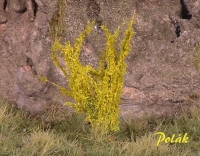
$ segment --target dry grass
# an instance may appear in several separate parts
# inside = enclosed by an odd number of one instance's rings
[[[92,130],[90,125],[84,121],[85,116],[82,114],[70,114],[66,115],[69,112],[60,112],[65,113],[66,119],[62,121],[56,118],[47,122],[43,120],[32,117],[28,117],[25,112],[16,109],[1,101],[0,110],[0,155],[33,156],[60,156],[66,155],[75,156],[103,155],[114,156],[159,156],[161,155],[166,156],[170,155],[174,156],[185,155],[199,155],[200,148],[199,144],[200,138],[200,114],[199,110],[190,114],[184,114],[181,116],[176,118],[158,119],[140,119],[129,122],[121,121],[121,129],[118,133],[106,134],[98,130]],[[173,134],[183,134],[187,132],[189,137],[189,143],[185,144],[168,144],[162,143],[158,146],[156,146],[158,137],[153,134],[159,131],[164,132],[167,136],[171,136]],[[49,115],[52,113],[46,113]]]
[[[50,23],[49,34],[53,40],[58,39],[56,38],[62,37],[66,29],[65,20],[64,22],[66,12],[66,8],[67,2],[66,0],[58,0],[58,8],[54,16],[53,17],[52,21]]]
[[[195,65],[197,69],[200,69],[200,42],[198,42],[195,49],[194,55],[194,59]]]

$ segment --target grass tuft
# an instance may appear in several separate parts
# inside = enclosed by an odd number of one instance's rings
[[[198,70],[200,69],[200,42],[198,42],[195,49],[194,56],[194,61],[195,65]]]
[[[58,8],[50,23],[49,34],[53,40],[55,40],[62,37],[66,29],[65,21],[66,13],[66,9],[67,1],[65,0],[58,0]]]
[[[74,114],[64,111],[59,115],[63,118],[62,113],[67,114],[65,119],[59,120],[58,117],[48,121],[44,119],[27,116],[27,113],[13,107],[2,101],[0,107],[0,155],[11,156],[9,155],[24,156],[37,156],[35,155],[44,156],[60,156],[64,155],[77,156],[105,155],[112,156],[169,156],[167,155],[173,156],[200,155],[200,111],[197,109],[189,114],[183,114],[177,117],[171,117],[163,119],[159,118],[143,118],[143,119],[120,121],[120,132],[106,134],[100,130],[91,129],[91,125],[84,120],[85,116],[82,114]],[[159,146],[156,146],[158,136],[153,135],[157,132],[164,132],[168,136],[172,136],[172,134],[181,134],[188,133],[189,141],[187,144],[170,143],[167,144],[162,142]],[[46,116],[51,114],[51,112],[46,112]]]

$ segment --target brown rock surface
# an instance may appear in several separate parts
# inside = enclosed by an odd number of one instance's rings
[[[89,0],[68,0],[66,16],[66,29],[65,40],[69,40],[73,44],[75,39],[85,27],[87,21],[93,19],[107,26],[110,30],[114,31],[119,24],[122,30],[126,30],[124,23],[129,21],[132,16],[134,11],[136,11],[134,29],[136,33],[131,43],[132,49],[126,61],[127,65],[127,72],[125,76],[125,84],[120,104],[122,116],[139,117],[143,115],[156,115],[160,116],[178,114],[183,111],[188,111],[199,103],[200,79],[200,75],[194,64],[194,54],[196,46],[199,41],[200,31],[200,4],[198,0],[192,0],[189,4],[189,10],[192,15],[192,19],[181,19],[181,6],[180,1],[158,0],[126,1],[128,0],[96,0],[94,4]],[[56,9],[57,5],[55,0],[35,0],[34,3],[39,8],[35,10],[34,17],[30,17],[30,11],[21,12],[17,12],[9,7],[7,9],[1,6],[0,12],[4,12],[0,16],[0,34],[0,94],[7,100],[12,103],[16,103],[19,107],[24,107],[32,112],[37,112],[53,101],[62,103],[70,98],[63,98],[55,88],[39,81],[35,75],[47,76],[51,81],[67,86],[67,82],[60,71],[53,66],[50,56],[50,51],[51,41],[48,35],[49,24]],[[95,66],[99,56],[105,47],[105,34],[101,31],[94,31],[87,38],[82,50],[82,62]],[[123,38],[121,33],[120,38]],[[97,8],[98,10],[91,10]]]

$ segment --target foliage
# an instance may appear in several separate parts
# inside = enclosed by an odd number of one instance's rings
[[[124,38],[121,42],[120,46],[120,50],[121,51],[117,52],[115,45],[119,35],[119,27],[113,34],[104,26],[102,26],[102,30],[105,32],[107,41],[106,43],[106,47],[99,62],[99,66],[97,70],[89,65],[83,66],[79,60],[80,51],[85,37],[90,33],[92,29],[93,23],[88,23],[87,28],[80,35],[76,40],[74,46],[71,46],[70,43],[65,43],[65,45],[61,45],[57,39],[52,46],[52,58],[56,66],[62,71],[64,75],[68,80],[70,89],[69,90],[65,88],[47,80],[48,79],[43,78],[43,80],[49,82],[58,87],[64,95],[68,95],[74,98],[76,104],[66,102],[65,105],[68,105],[76,109],[77,111],[86,113],[86,119],[91,123],[93,128],[101,128],[101,130],[103,126],[106,131],[119,131],[119,124],[118,117],[119,111],[120,93],[121,95],[124,80],[124,76],[126,69],[125,59],[128,54],[130,50],[130,42],[132,37],[134,33],[132,30],[133,20],[131,20],[124,34]],[[59,50],[65,62],[65,67],[61,66],[57,56]]]
[[[64,19],[65,21],[66,7],[67,3],[66,0],[58,0],[58,8],[50,23],[49,33],[52,39],[55,40],[57,38],[62,36],[62,35],[65,30],[65,23]]]

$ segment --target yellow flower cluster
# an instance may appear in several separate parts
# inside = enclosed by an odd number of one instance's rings
[[[117,51],[115,45],[119,35],[119,27],[113,34],[104,26],[102,26],[102,30],[105,32],[107,41],[106,43],[106,47],[103,53],[99,62],[99,66],[96,70],[91,66],[87,65],[83,66],[79,60],[80,51],[83,43],[84,38],[90,33],[92,29],[93,23],[88,23],[87,27],[80,35],[76,40],[74,47],[67,43],[63,46],[57,39],[52,46],[52,59],[54,63],[63,73],[69,83],[69,90],[65,88],[54,83],[50,82],[51,83],[59,88],[64,95],[68,95],[74,98],[76,104],[71,103],[67,102],[64,105],[70,106],[74,108],[78,111],[86,113],[86,119],[91,123],[93,128],[104,127],[107,132],[112,131],[119,131],[119,122],[118,118],[119,112],[120,95],[122,91],[126,69],[125,59],[131,49],[130,44],[131,39],[134,33],[132,29],[133,20],[131,20],[124,34],[124,38],[120,44],[120,52]],[[65,62],[65,67],[61,66],[57,57],[59,51]],[[49,82],[48,80],[43,78],[43,81]]]

